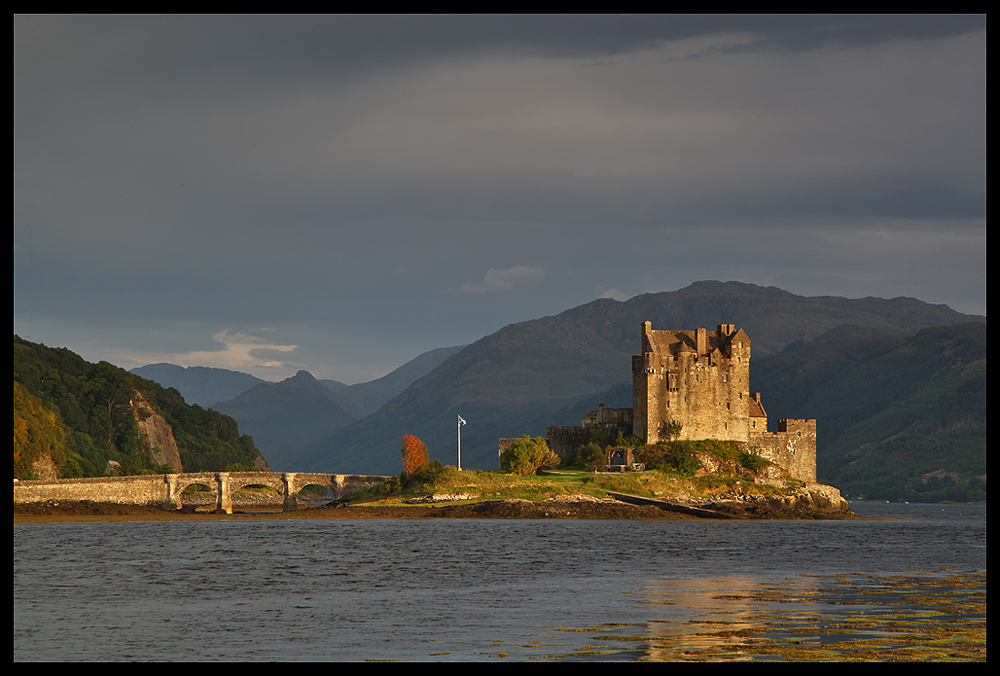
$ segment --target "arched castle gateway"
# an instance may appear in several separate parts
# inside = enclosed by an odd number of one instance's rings
[[[547,427],[550,448],[565,458],[586,441],[590,427],[613,425],[623,432],[627,432],[626,421],[631,423],[631,434],[649,444],[674,438],[685,440],[715,439],[736,441],[785,468],[793,477],[806,482],[816,482],[816,419],[783,419],[778,421],[776,433],[767,432],[767,417],[759,393],[749,392],[751,341],[746,332],[732,324],[719,324],[715,332],[700,328],[693,330],[654,330],[647,320],[641,328],[641,353],[632,359],[633,409],[606,409],[602,406],[583,417],[581,427]]]

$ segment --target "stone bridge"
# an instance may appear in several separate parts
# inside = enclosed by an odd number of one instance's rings
[[[100,477],[46,481],[23,481],[14,483],[14,503],[46,502],[52,500],[72,502],[84,501],[136,505],[153,505],[175,510],[182,509],[184,490],[193,485],[203,485],[215,492],[216,510],[231,514],[233,510],[233,493],[249,486],[266,486],[274,489],[283,496],[283,511],[295,511],[298,506],[298,493],[307,486],[317,486],[327,489],[336,500],[347,497],[384,482],[389,476],[305,473],[247,472],[206,472],[199,473],[164,474],[116,477]]]

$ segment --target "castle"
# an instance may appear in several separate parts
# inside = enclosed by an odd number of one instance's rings
[[[720,324],[715,332],[700,328],[693,330],[653,330],[649,321],[642,325],[641,354],[632,357],[633,409],[606,409],[601,401],[599,409],[584,416],[580,427],[549,427],[546,432],[550,448],[565,459],[588,440],[591,427],[601,426],[632,435],[650,444],[669,439],[691,440],[710,439],[735,441],[786,469],[794,477],[808,483],[816,482],[816,419],[782,419],[777,422],[777,432],[768,432],[767,416],[759,393],[751,393],[749,377],[751,342],[747,333],[731,324]]]

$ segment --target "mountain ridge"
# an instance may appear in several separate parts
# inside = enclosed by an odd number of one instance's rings
[[[450,463],[457,440],[456,419],[459,414],[470,423],[462,429],[463,467],[496,468],[497,438],[544,434],[544,429],[524,429],[526,421],[540,421],[590,397],[595,408],[601,393],[631,379],[631,356],[638,352],[640,323],[650,320],[655,328],[691,329],[732,322],[750,334],[755,359],[777,353],[792,343],[806,343],[841,325],[854,324],[906,331],[986,319],[906,297],[850,299],[832,296],[802,297],[780,289],[739,282],[705,281],[675,291],[640,295],[625,301],[599,299],[548,317],[511,324],[469,345],[395,397],[376,413],[315,442],[291,450],[279,467],[288,470],[373,472],[392,473],[398,469],[399,438],[411,433],[425,440],[434,456]]]
[[[155,363],[133,368],[129,372],[158,383],[164,387],[176,389],[184,398],[187,403],[208,407],[218,402],[230,399],[256,385],[269,382],[246,373],[220,368],[198,366],[184,367],[167,363]]]
[[[149,374],[151,380],[162,377],[162,386],[175,388],[182,394],[219,391],[220,384],[232,388],[241,383],[252,383],[248,388],[234,394],[227,400],[213,402],[207,407],[233,417],[245,433],[253,437],[257,448],[269,462],[281,459],[284,449],[316,439],[371,414],[410,384],[462,348],[455,346],[426,351],[380,378],[364,383],[350,385],[330,380],[319,381],[306,370],[299,370],[295,375],[275,383],[237,372],[205,367],[181,367],[162,363],[134,369],[130,372],[138,375]]]
[[[215,403],[211,408],[236,419],[242,430],[254,438],[255,444],[269,462],[275,455],[275,449],[308,441],[350,424],[356,419],[340,406],[334,392],[319,382],[308,371],[300,370],[294,375],[277,383],[259,383],[228,401]]]

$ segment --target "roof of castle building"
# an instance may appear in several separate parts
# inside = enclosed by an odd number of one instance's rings
[[[697,352],[696,331],[676,330],[653,330],[645,334],[648,340],[650,351],[675,355],[685,352]],[[716,350],[724,354],[728,351],[728,347],[734,338],[741,336],[743,340],[749,341],[749,337],[740,329],[729,336],[715,331],[706,331],[707,353]]]

